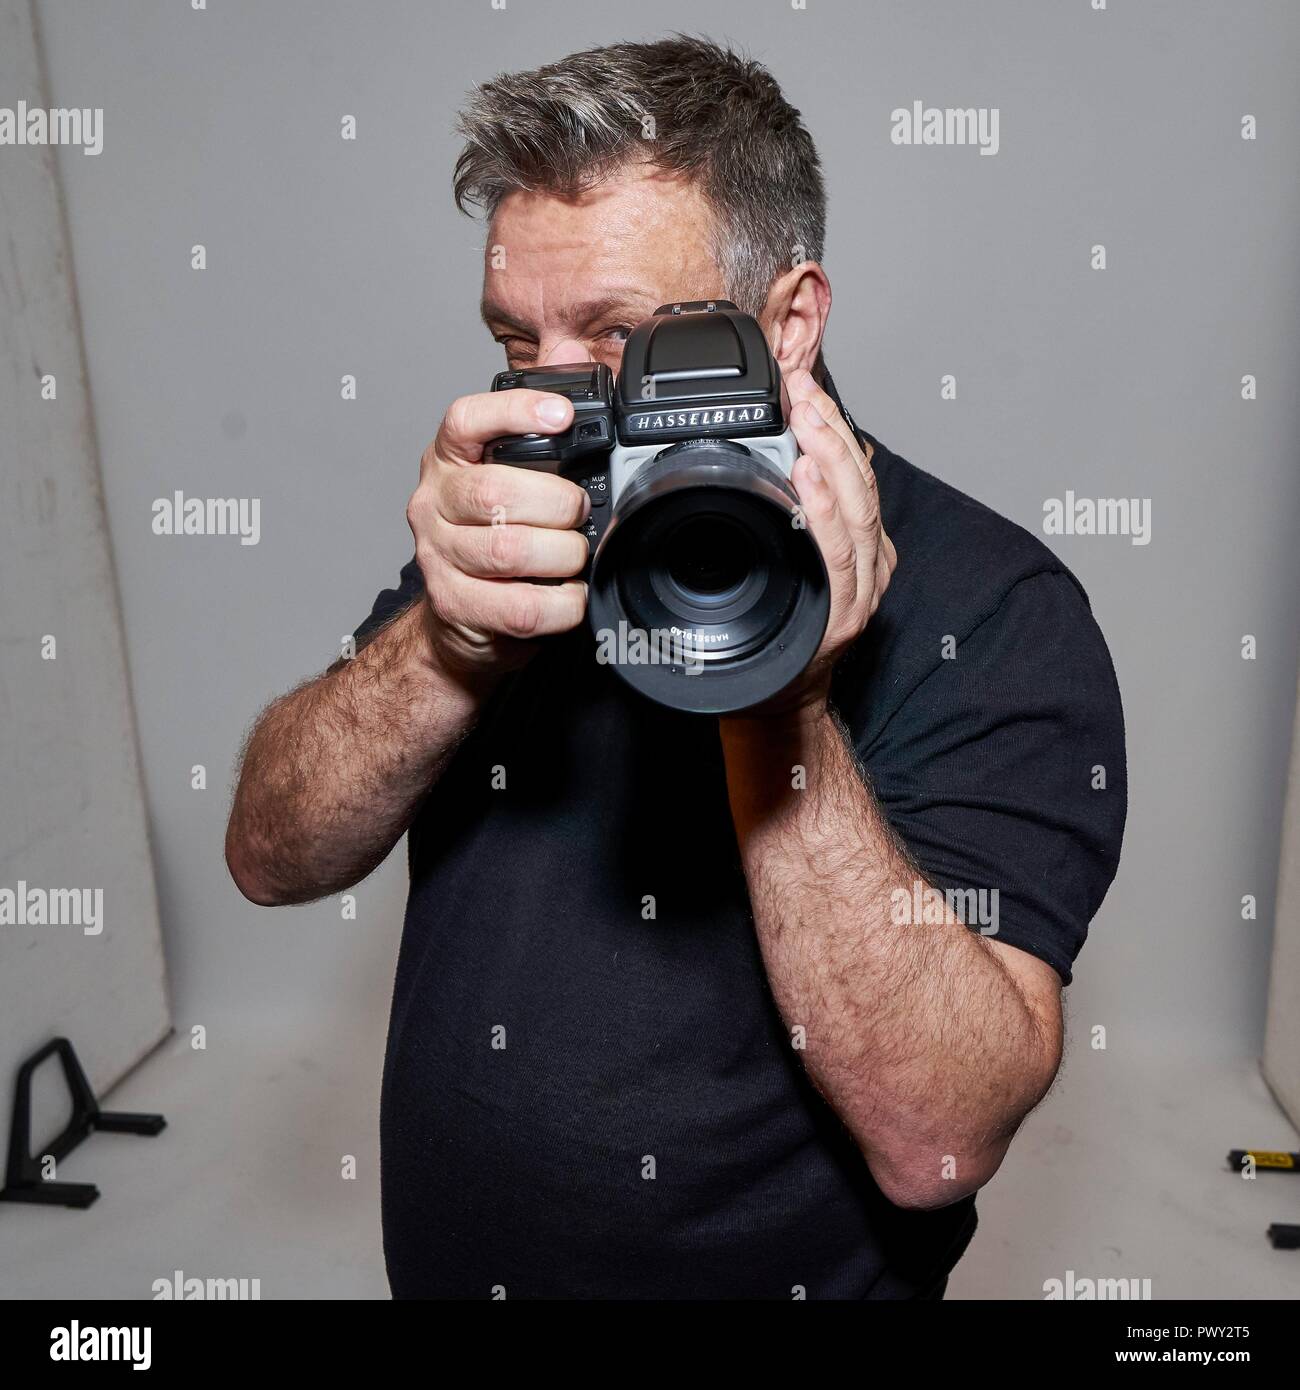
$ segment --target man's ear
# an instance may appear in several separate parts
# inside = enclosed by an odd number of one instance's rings
[[[820,358],[822,342],[831,306],[831,288],[824,269],[816,262],[808,261],[796,266],[772,283],[760,321],[784,378],[801,369],[813,371]]]

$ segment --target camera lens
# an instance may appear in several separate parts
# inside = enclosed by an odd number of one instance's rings
[[[588,618],[603,650],[626,654],[606,657],[625,681],[650,698],[675,709],[724,714],[756,705],[781,690],[802,671],[820,643],[829,613],[829,594],[822,557],[803,522],[796,493],[780,467],[734,440],[695,439],[676,444],[641,464],[619,496],[591,568]]]
[[[753,569],[757,556],[750,536],[736,521],[724,515],[714,513],[692,517],[677,526],[666,540],[664,568],[671,582],[686,602],[703,606],[724,602],[738,592]]]

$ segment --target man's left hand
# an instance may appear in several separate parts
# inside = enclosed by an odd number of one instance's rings
[[[816,717],[824,713],[835,663],[876,613],[898,562],[895,547],[884,530],[870,453],[864,453],[849,425],[831,397],[818,386],[811,373],[802,369],[785,380],[791,407],[789,419],[801,452],[791,475],[808,526],[822,554],[830,585],[830,613],[823,640],[808,667],[794,684],[746,716]]]

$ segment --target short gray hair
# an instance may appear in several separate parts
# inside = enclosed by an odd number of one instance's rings
[[[462,212],[477,204],[490,219],[509,192],[527,190],[573,197],[631,163],[646,159],[662,170],[684,176],[697,185],[714,213],[716,232],[713,251],[724,278],[723,292],[748,313],[760,313],[773,280],[802,261],[823,259],[826,201],[817,150],[798,113],[765,67],[709,40],[680,34],[650,43],[626,42],[583,51],[528,72],[500,75],[471,92],[456,126],[466,143],[455,168],[455,195]]]

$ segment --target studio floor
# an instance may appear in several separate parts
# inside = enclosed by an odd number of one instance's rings
[[[63,1162],[58,1177],[97,1183],[102,1197],[87,1211],[0,1204],[0,1297],[152,1298],[156,1280],[185,1277],[259,1279],[261,1298],[387,1298],[379,1231],[377,1121],[383,1018],[372,1010],[357,1018],[278,1012],[272,1016],[219,1018],[208,1023],[209,1047],[194,1051],[188,1032],[173,1035],[107,1097],[106,1108],[163,1112],[169,1125],[156,1139],[97,1133]],[[1002,1170],[980,1197],[980,1230],[948,1285],[951,1298],[1041,1299],[1049,1279],[1151,1279],[1152,1298],[1300,1298],[1300,1252],[1273,1251],[1264,1234],[1271,1221],[1300,1222],[1300,1177],[1265,1173],[1251,1183],[1225,1170],[1230,1147],[1298,1147],[1251,1060],[1166,1062],[1142,1072],[1075,1044],[1055,1091],[1026,1124]],[[342,1176],[348,1155],[355,1160],[355,1179]]]

